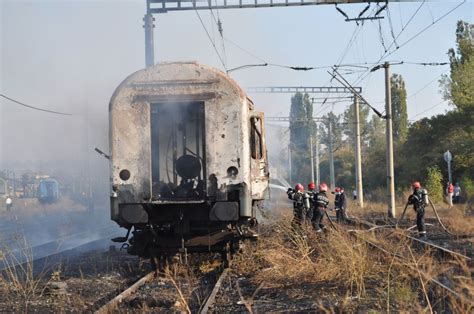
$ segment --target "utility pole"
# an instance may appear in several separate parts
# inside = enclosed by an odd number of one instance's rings
[[[329,123],[328,133],[329,139],[329,148],[328,146],[329,154],[329,158],[330,178],[330,189],[334,191],[335,185],[334,166],[333,146],[333,140],[332,121],[333,121],[332,116],[330,116]]]
[[[309,142],[310,150],[311,168],[311,182],[314,182],[314,174],[315,170],[314,169],[314,165],[313,144],[313,135],[311,132],[310,137],[310,144]]]
[[[388,215],[390,218],[394,218],[396,214],[395,209],[395,195],[394,172],[393,140],[392,119],[391,92],[390,75],[390,64],[386,61],[383,66],[385,68],[386,108],[385,107],[386,115],[386,141],[387,177]]]
[[[152,13],[150,11],[150,0],[147,0],[147,12],[144,17],[143,19],[144,23],[145,37],[145,63],[146,67],[150,67],[154,65],[155,64],[154,59],[154,41],[153,37],[154,21],[155,20]]]
[[[318,135],[316,135],[315,142],[315,155],[316,179],[316,185],[319,185],[320,183],[320,169],[319,150],[319,142]]]
[[[362,177],[361,154],[360,128],[360,124],[359,99],[357,95],[354,95],[354,100],[355,124],[355,156],[356,166],[355,164],[356,169],[355,173],[356,181],[356,187],[358,204],[362,209],[364,206],[363,192]]]
[[[289,182],[291,186],[292,183],[292,164],[291,143],[288,146],[288,154],[289,170]]]

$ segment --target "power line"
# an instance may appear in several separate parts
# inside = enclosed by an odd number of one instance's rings
[[[208,31],[198,11],[198,10],[195,9],[195,12],[199,19],[201,24],[205,31],[209,40],[215,51],[217,55],[225,70],[227,71],[227,69],[226,65],[221,56],[217,48]]]
[[[384,54],[374,65],[378,63],[383,59],[390,56],[391,55],[410,42],[416,38],[437,23],[457,9],[461,6],[467,1],[465,0],[464,1],[457,5],[453,8],[445,13],[428,25],[404,42],[397,48],[396,48],[387,54]],[[396,38],[398,38],[403,31],[413,19],[414,17],[418,12],[421,8],[425,1],[423,1],[423,2],[418,8],[409,20],[402,29],[402,31],[398,34]],[[358,84],[369,74],[361,74],[354,82],[353,84]],[[393,44],[389,46],[389,50]]]
[[[0,94],[0,98],[1,97],[19,105],[26,107],[30,109],[36,110],[40,111],[54,114],[70,116],[74,116],[75,114],[61,112],[45,109],[29,105],[14,99],[7,96],[3,94]]]
[[[220,9],[216,8],[217,16],[217,20],[216,18],[212,9],[213,8],[210,8],[210,12],[213,20],[216,25],[221,38],[222,49],[223,55],[223,59],[226,65],[228,64],[227,62],[227,58],[224,40],[223,33],[222,21],[221,20],[219,10]],[[217,7],[217,0],[215,0],[216,5]]]
[[[447,73],[445,70],[444,72],[437,76],[433,79],[427,83],[421,88],[415,92],[406,97],[408,98],[407,99],[411,98],[415,96],[423,90],[425,89],[435,81],[439,79],[440,77],[441,76]]]
[[[412,122],[414,118],[421,115],[421,114],[425,113],[446,102],[448,100],[443,100],[434,105],[419,113],[414,116],[409,120],[412,120]]]
[[[404,46],[423,33],[439,21],[454,11],[461,6],[467,1],[465,0],[463,2],[459,4],[449,11],[435,20],[430,24],[414,35],[407,40],[394,50],[388,55],[386,56],[390,56],[392,54],[397,50]]]
[[[392,47],[394,43],[399,37],[411,22],[418,13],[424,4],[426,0],[423,0],[423,1],[420,5],[411,16],[404,26],[402,28],[395,38],[395,40],[389,45],[388,50]],[[369,72],[365,74],[363,73],[357,77],[353,84],[357,84],[361,81],[365,79],[370,72]],[[377,64],[386,57],[387,49],[385,49],[385,53],[381,56],[377,62],[372,65],[375,65]]]

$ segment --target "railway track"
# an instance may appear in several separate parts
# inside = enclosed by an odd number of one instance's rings
[[[364,227],[363,231],[370,231],[379,232],[385,229],[385,230],[390,229],[399,231],[392,232],[389,236],[397,236],[406,238],[410,240],[411,242],[416,243],[426,248],[432,249],[439,252],[441,257],[445,258],[447,256],[455,257],[463,259],[467,261],[472,261],[471,257],[456,251],[449,249],[438,244],[432,241],[436,239],[426,240],[420,239],[411,235],[407,232],[402,229],[397,228],[396,224],[377,225],[359,218],[352,218],[349,220],[353,225],[358,225]],[[471,238],[474,235],[467,235],[453,236],[449,235],[448,238],[444,237],[443,239],[454,240]],[[352,231],[357,232],[356,229]]]
[[[157,272],[153,271],[146,274],[135,281],[128,287],[101,306],[94,312],[97,314],[113,313],[121,310],[128,311],[146,307],[150,302],[149,298],[154,298],[150,307],[155,311],[182,311],[190,313],[208,313],[215,301],[215,298],[221,286],[229,271],[229,268],[224,269],[218,268],[215,278],[210,278],[213,276],[204,276],[195,280],[191,280],[185,276],[181,276],[170,269],[174,266],[168,266],[164,272]],[[198,296],[189,294],[183,287],[188,287],[192,284],[196,285],[191,290],[200,290],[206,292]],[[182,269],[189,273],[193,272],[192,267],[182,265]],[[170,294],[175,298],[169,299]],[[198,300],[194,303],[193,298]]]
[[[463,291],[462,287],[454,287],[450,278],[446,275],[442,275],[437,278],[421,270],[411,251],[410,252],[410,257],[401,254],[401,252],[395,252],[386,248],[372,240],[365,237],[363,234],[368,231],[375,232],[380,232],[385,229],[395,229],[396,225],[376,225],[361,219],[357,219],[351,223],[364,226],[366,228],[362,230],[348,230],[348,232],[377,250],[391,258],[395,258],[404,263],[411,270],[418,273],[421,281],[424,280],[445,291],[451,294],[460,300],[474,307],[474,301],[464,294],[458,291]],[[425,248],[432,249],[438,252],[443,260],[448,256],[455,259],[460,259],[465,261],[471,265],[472,260],[471,257],[449,249],[434,243],[414,237],[398,229],[387,236],[398,237],[396,240],[400,241],[401,238],[405,238],[409,240],[411,244],[415,243],[421,245]],[[426,296],[427,295],[424,285],[423,287]]]
[[[471,257],[465,255],[435,244],[415,238],[400,231],[396,231],[394,227],[389,225],[379,226],[363,220],[358,220],[357,225],[365,227],[347,231],[363,241],[389,258],[395,258],[405,265],[407,265],[407,270],[417,273],[427,287],[423,287],[424,291],[429,288],[432,291],[445,291],[444,296],[448,294],[474,307],[474,301],[464,294],[460,288],[455,286],[453,281],[449,279],[448,275],[442,275],[435,277],[424,271],[421,264],[417,265],[410,256],[401,252],[395,252],[390,249],[385,248],[369,238],[364,236],[371,232],[381,232],[388,230],[397,236],[404,237],[410,242],[417,243],[443,253],[444,258],[448,257],[455,258],[471,262]],[[146,287],[152,285],[160,287],[160,293],[166,294],[169,290],[176,295],[178,299],[184,299],[178,287],[184,283],[177,282],[170,284],[173,279],[166,275],[156,276],[155,273],[148,273],[99,308],[96,312],[101,314],[124,310],[130,310],[130,304],[134,302],[138,295],[146,293],[153,293],[153,288]],[[191,312],[208,313],[222,306],[222,293],[227,293],[229,287],[223,288],[228,282],[227,278],[234,278],[230,268],[219,272],[215,279],[206,283],[208,287],[205,297],[198,307],[186,305],[178,309],[172,304],[167,308],[161,308],[157,311],[173,311],[177,310]],[[232,302],[246,306],[247,311],[251,311],[244,302],[245,300],[240,295],[240,301],[236,300],[234,295]],[[395,235],[392,240],[396,241]],[[142,288],[142,292],[138,291]]]

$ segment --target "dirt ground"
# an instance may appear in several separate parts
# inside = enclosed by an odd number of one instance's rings
[[[388,235],[366,234],[379,244],[393,250],[405,250],[403,254],[413,254],[413,262],[400,262],[383,254],[344,232],[329,231],[320,237],[308,227],[302,234],[290,228],[290,217],[266,220],[260,229],[260,239],[256,242],[245,242],[241,251],[234,258],[229,273],[217,295],[213,313],[245,312],[263,313],[268,312],[416,312],[433,310],[439,312],[467,313],[473,310],[472,305],[461,302],[435,287],[417,273],[417,269],[433,277],[441,278],[470,298],[474,297],[473,264],[456,261],[442,262],[424,249],[408,249],[408,243],[394,241]],[[29,267],[3,272],[0,282],[0,312],[93,312],[151,270],[149,263],[115,249],[109,251],[97,250],[65,258],[34,278]],[[222,269],[218,256],[202,256],[191,261],[192,268],[173,263],[162,275],[140,289],[130,298],[121,304],[117,312],[198,312],[208,296]],[[452,238],[443,234],[433,217],[428,217],[429,229],[433,241],[466,254],[472,254],[472,238]],[[452,223],[449,228],[461,227],[460,219],[451,212]],[[375,213],[368,211],[365,216],[377,223]],[[468,221],[472,218],[468,215],[463,219]],[[382,218],[379,223],[387,223]]]
[[[101,250],[86,253],[72,259],[66,258],[61,262],[45,268],[43,272],[32,278],[30,267],[26,266],[20,268],[4,271],[0,283],[1,294],[0,301],[0,312],[35,312],[46,313],[69,312],[90,312],[97,309],[111,298],[125,289],[149,270],[149,266],[142,263],[136,258],[128,255],[124,252],[116,251],[105,252]]]

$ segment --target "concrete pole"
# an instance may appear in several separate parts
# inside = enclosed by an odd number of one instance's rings
[[[315,156],[316,180],[316,185],[319,185],[320,183],[320,169],[319,150],[319,140],[317,135],[316,134],[315,143]]]
[[[356,178],[356,187],[358,204],[362,209],[364,206],[363,190],[362,179],[361,153],[361,146],[360,125],[359,100],[357,96],[358,95],[354,95],[354,100],[355,124],[355,152],[356,170],[355,174]]]
[[[310,138],[310,144],[309,142],[311,165],[311,182],[314,182],[314,172],[315,174],[314,164],[313,143],[313,136],[311,133]]]
[[[154,18],[152,14],[149,10],[150,6],[149,0],[147,0],[147,12],[144,17],[143,19],[144,23],[145,37],[145,63],[146,67],[150,67],[154,65],[155,64],[154,59],[154,39],[153,41]]]
[[[333,139],[332,122],[332,118],[330,118],[329,121],[329,130],[328,134],[329,138],[329,148],[328,146],[329,154],[330,182],[330,187],[331,191],[333,191],[335,187],[335,183],[334,166],[333,146]]]
[[[392,218],[396,217],[395,198],[394,171],[393,141],[392,118],[391,94],[390,73],[390,64],[386,61],[384,65],[385,71],[385,77],[386,99],[386,145],[387,175],[387,185],[388,207],[388,216]]]
[[[289,181],[290,185],[294,184],[292,182],[292,164],[291,147],[291,142],[288,146],[288,154],[289,170]]]

